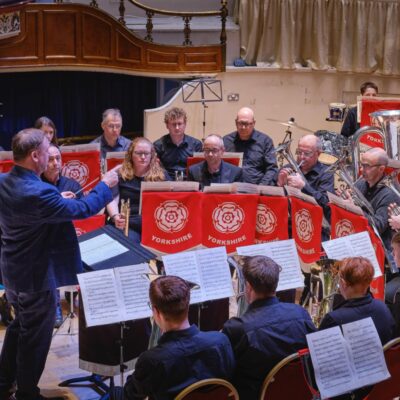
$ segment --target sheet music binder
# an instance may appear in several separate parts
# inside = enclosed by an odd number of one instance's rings
[[[106,234],[124,246],[129,249],[129,251],[119,255],[94,264],[90,266],[84,263],[83,262],[84,270],[88,271],[92,271],[112,268],[122,266],[139,264],[150,260],[151,259],[155,258],[155,255],[140,245],[141,244],[133,242],[133,234],[131,231],[128,237],[124,236],[123,232],[111,225],[106,225],[98,229],[90,232],[79,237],[77,241],[82,242],[94,238],[102,234]]]

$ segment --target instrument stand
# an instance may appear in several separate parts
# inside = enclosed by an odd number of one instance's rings
[[[64,325],[67,321],[69,321],[69,325],[67,333],[60,333],[60,335],[68,335],[72,336],[73,335],[78,335],[76,334],[78,333],[73,331],[73,319],[77,317],[74,310],[74,298],[73,294],[75,290],[71,289],[72,290],[65,291],[70,293],[70,304],[69,311],[67,315],[63,320],[61,324],[58,328],[56,328],[52,336],[53,337],[58,334],[60,330]]]

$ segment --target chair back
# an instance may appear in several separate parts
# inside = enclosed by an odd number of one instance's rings
[[[239,400],[239,396],[238,393],[231,383],[222,379],[213,378],[209,379],[205,379],[197,382],[189,386],[183,390],[176,396],[175,400]]]
[[[300,354],[296,353],[287,357],[277,364],[268,374],[263,383],[261,390],[260,400],[278,400],[285,399],[308,400],[313,399],[313,394],[310,389],[305,378],[303,370]]]
[[[384,347],[384,353],[387,366],[391,377],[384,381],[377,383],[373,388],[369,395],[364,398],[364,400],[391,400],[396,397],[400,396],[400,337],[389,341]]]

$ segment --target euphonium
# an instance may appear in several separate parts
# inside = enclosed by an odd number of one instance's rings
[[[124,233],[125,236],[128,237],[129,231],[129,226],[130,206],[130,199],[124,200],[125,199],[121,199],[121,213],[124,217],[125,220]]]

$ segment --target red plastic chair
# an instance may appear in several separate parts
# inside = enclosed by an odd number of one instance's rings
[[[205,379],[197,382],[189,386],[183,390],[176,396],[175,400],[239,400],[239,396],[238,393],[231,383],[222,379],[213,378],[209,379]]]
[[[391,377],[384,381],[377,383],[373,388],[369,395],[364,398],[364,400],[391,400],[396,397],[400,396],[400,337],[387,343],[384,347],[384,353],[387,366]]]
[[[285,399],[308,400],[313,399],[313,394],[305,378],[302,365],[301,357],[297,352],[287,357],[277,364],[268,374],[263,383],[261,390],[260,400],[280,400]]]

